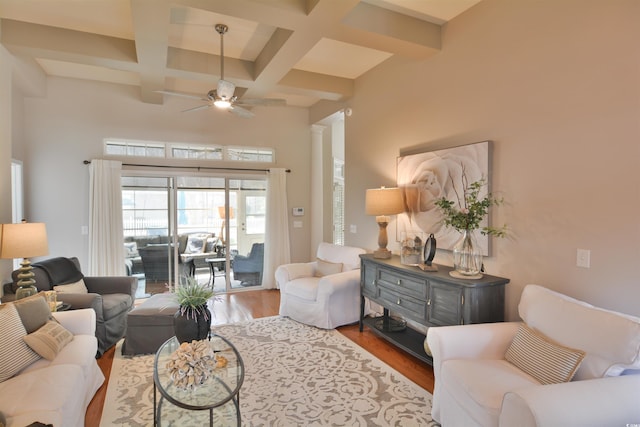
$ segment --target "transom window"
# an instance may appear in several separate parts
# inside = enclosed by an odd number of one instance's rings
[[[208,160],[268,163],[275,163],[275,149],[266,147],[248,147],[213,145],[205,145],[182,143],[171,143],[152,141],[146,141],[111,139],[104,139],[104,153],[111,156],[124,157],[169,158],[192,160]]]

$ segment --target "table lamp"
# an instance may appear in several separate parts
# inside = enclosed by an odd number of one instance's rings
[[[391,252],[386,248],[388,241],[387,233],[386,229],[389,222],[389,215],[393,215],[404,212],[404,204],[402,192],[401,188],[388,188],[382,187],[378,189],[368,189],[366,192],[366,215],[376,215],[376,220],[379,226],[379,233],[378,242],[379,248],[374,253],[374,258],[383,259],[387,259],[391,258]]]
[[[48,251],[46,228],[44,223],[31,223],[24,222],[13,224],[2,224],[0,232],[0,258],[7,259],[23,258],[18,275],[18,288],[16,292],[16,299],[20,299],[38,293],[35,283],[33,268],[28,258],[47,255]]]
[[[224,246],[226,243],[226,219],[225,206],[219,206],[218,209],[219,216],[222,220],[222,223],[220,233],[220,240]],[[229,219],[234,219],[234,208],[230,206],[229,209]]]

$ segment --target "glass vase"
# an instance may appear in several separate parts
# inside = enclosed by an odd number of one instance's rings
[[[405,265],[417,266],[424,262],[424,256],[423,252],[425,239],[424,238],[424,233],[420,232],[403,232],[401,234],[401,263]]]
[[[473,231],[471,230],[463,230],[461,238],[453,247],[453,258],[455,271],[465,276],[474,276],[480,274],[482,270],[483,258],[481,250],[478,244]]]

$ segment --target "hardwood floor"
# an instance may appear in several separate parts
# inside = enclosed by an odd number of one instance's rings
[[[376,335],[367,328],[361,333],[357,324],[337,328],[345,336],[397,370],[420,386],[433,393],[434,380],[432,367],[399,349]],[[279,290],[257,290],[230,294],[221,294],[214,306],[214,312],[213,325],[239,322],[264,317],[277,315],[279,307]],[[105,382],[95,395],[86,412],[85,427],[95,427],[99,426],[115,349],[113,346],[97,361],[106,378]]]

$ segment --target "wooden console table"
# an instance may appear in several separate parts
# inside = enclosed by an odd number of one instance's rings
[[[505,286],[510,279],[487,275],[479,279],[468,280],[451,277],[448,273],[454,268],[438,265],[438,272],[426,272],[417,267],[402,265],[399,256],[394,256],[390,259],[375,259],[372,254],[361,255],[361,293],[360,332],[365,324],[374,332],[416,357],[428,363],[432,363],[431,357],[425,353],[423,346],[425,335],[409,327],[402,328],[394,318],[390,316],[390,311],[427,327],[477,323],[484,323],[504,321],[505,301]],[[385,312],[381,318],[364,318],[365,297],[383,307]]]

